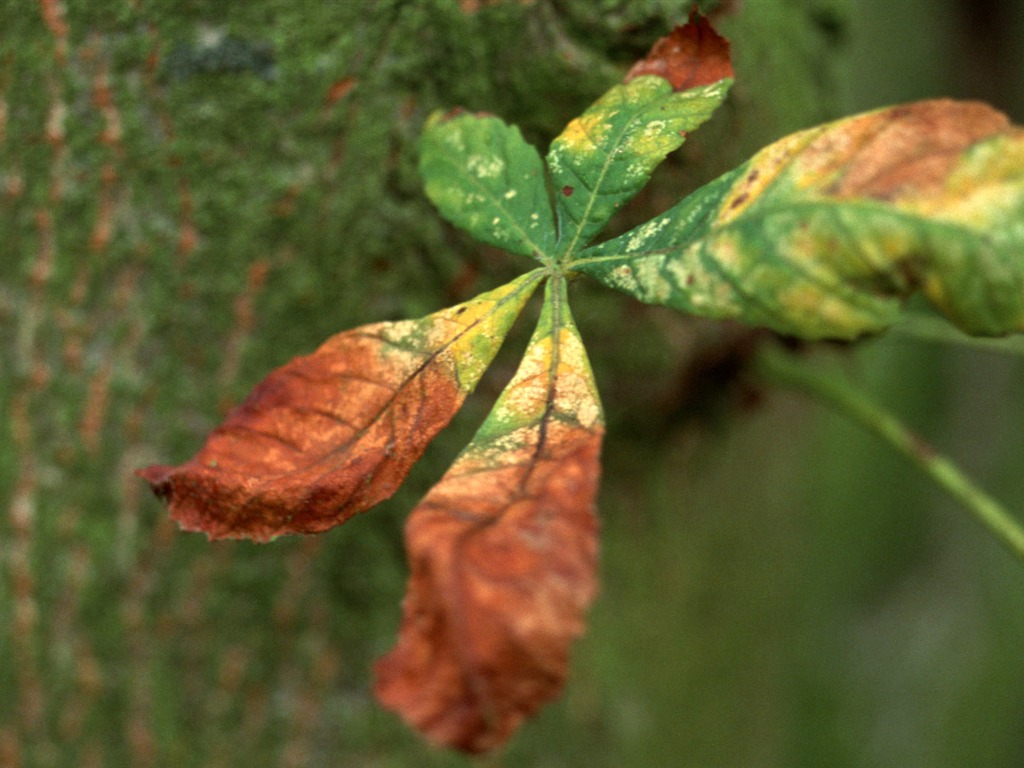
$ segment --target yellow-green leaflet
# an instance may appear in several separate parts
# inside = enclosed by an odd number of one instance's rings
[[[875,111],[796,133],[765,148],[744,165],[709,184],[666,213],[620,237],[582,253],[574,268],[648,303],[664,304],[692,314],[741,320],[805,338],[851,338],[892,325],[908,295],[919,289],[935,308],[963,330],[982,336],[1024,330],[1024,131],[983,103],[935,100]]]
[[[733,80],[726,78],[711,84],[676,92],[668,80],[648,74],[612,88],[582,115],[572,121],[552,143],[546,160],[552,177],[559,230],[559,255],[566,262],[604,228],[615,211],[635,196],[646,184],[654,170],[670,152],[682,145],[686,134],[703,124],[724,100]]]

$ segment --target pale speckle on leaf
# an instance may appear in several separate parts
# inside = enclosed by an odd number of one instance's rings
[[[488,178],[495,178],[499,176],[505,168],[505,162],[498,157],[492,156],[474,155],[467,158],[467,167],[472,174],[481,179]]]

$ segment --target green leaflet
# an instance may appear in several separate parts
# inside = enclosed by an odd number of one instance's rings
[[[669,81],[659,76],[644,75],[611,89],[582,115],[572,121],[552,143],[546,159],[554,187],[559,230],[558,251],[560,260],[569,261],[576,250],[585,245],[602,229],[617,209],[639,192],[668,153],[682,145],[686,134],[704,123],[724,99],[732,82],[731,78],[724,78],[711,84],[676,92]]]
[[[524,140],[518,128],[508,126],[495,116],[477,116],[466,113],[447,115],[440,112],[430,116],[420,142],[420,170],[428,196],[445,218],[482,241],[517,254],[531,256],[545,262],[554,251],[554,225],[541,158],[535,148]]]
[[[694,193],[668,212],[614,240],[583,252],[573,268],[646,302],[666,305],[692,314],[741,320],[805,338],[850,338],[887,327],[896,320],[904,299],[917,288],[950,320],[971,334],[992,335],[1024,330],[1024,131],[1010,125],[1004,116],[983,104],[938,100],[875,111],[794,134],[762,150],[747,163]]]

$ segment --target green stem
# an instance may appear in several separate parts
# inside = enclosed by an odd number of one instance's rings
[[[895,417],[835,372],[823,372],[796,359],[794,355],[775,348],[766,348],[756,358],[756,369],[766,380],[804,392],[863,426],[913,461],[940,486],[965,506],[967,510],[1019,558],[1024,563],[1024,528],[1001,504],[972,482],[951,460],[935,451],[932,447]]]

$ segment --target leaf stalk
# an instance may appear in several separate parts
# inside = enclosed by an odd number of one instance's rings
[[[1013,554],[1024,564],[1024,527],[996,500],[979,487],[949,458],[939,453],[896,417],[835,371],[826,372],[800,361],[792,354],[775,347],[764,347],[755,360],[755,369],[766,381],[802,392],[865,428],[912,461],[937,484],[958,501]]]

